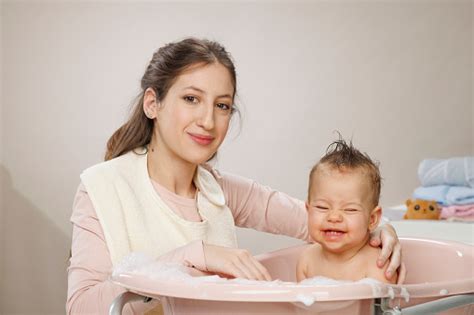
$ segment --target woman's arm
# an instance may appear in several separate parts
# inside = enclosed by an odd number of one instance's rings
[[[310,241],[307,228],[307,215],[304,202],[251,180],[240,176],[224,173],[220,174],[217,170],[212,170],[213,173],[223,190],[227,203],[233,214],[236,225],[240,227],[252,228],[256,230],[276,234],[284,235],[308,241]]]
[[[67,314],[108,314],[108,309],[114,298],[126,290],[109,280],[113,268],[103,231],[91,201],[84,186],[81,184],[76,194],[71,219],[73,230],[70,265],[68,269],[68,294],[66,306]],[[180,262],[187,266],[194,267],[201,270],[206,270],[202,241],[196,241],[168,253],[160,257],[159,261],[167,261]],[[155,306],[156,304],[136,302],[127,304],[124,310],[124,314],[140,314]]]

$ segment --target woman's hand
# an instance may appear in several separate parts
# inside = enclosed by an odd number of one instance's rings
[[[370,245],[376,247],[382,246],[381,255],[378,257],[377,264],[379,268],[383,267],[386,261],[390,258],[390,262],[384,276],[389,280],[399,268],[397,284],[401,284],[404,282],[406,275],[406,268],[402,261],[402,256],[401,245],[395,230],[390,224],[384,224],[371,233]]]
[[[265,267],[258,261],[245,249],[240,249],[230,248],[207,244],[203,245],[206,264],[208,271],[224,275],[252,280],[262,280],[271,281],[271,277]]]

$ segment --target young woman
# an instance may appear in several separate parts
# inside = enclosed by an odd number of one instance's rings
[[[235,225],[309,241],[305,206],[303,202],[244,178],[228,174],[222,174],[205,163],[214,157],[225,136],[235,111],[236,75],[230,56],[220,44],[211,41],[189,38],[162,47],[154,54],[141,81],[142,92],[129,120],[112,135],[107,144],[106,161],[84,171],[75,199],[71,220],[73,224],[72,254],[68,271],[68,297],[66,306],[68,314],[106,313],[113,299],[125,290],[109,281],[113,266],[131,251],[145,252],[159,260],[177,262],[200,270],[248,279],[271,280],[268,271],[245,250],[237,248]],[[383,247],[378,263],[381,267],[390,256],[388,272],[393,274],[401,264],[401,252],[396,233],[390,225],[384,225],[372,235],[372,245]],[[136,303],[126,308],[126,312],[144,313],[157,303]]]

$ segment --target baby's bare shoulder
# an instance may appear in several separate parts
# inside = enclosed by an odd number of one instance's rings
[[[319,244],[315,243],[308,246],[303,250],[301,255],[304,256],[320,255],[319,254],[321,250],[321,246]]]
[[[386,262],[383,267],[377,267],[377,260],[381,252],[381,248],[377,247],[373,247],[367,244],[366,248],[363,249],[365,253],[364,257],[366,265],[366,277],[374,278],[382,282],[391,283],[396,283],[396,275],[390,279],[386,279],[385,272],[388,267],[389,261]]]
[[[298,259],[296,271],[296,277],[298,282],[311,277],[315,275],[317,271],[318,262],[320,261],[320,257],[321,248],[319,244],[312,244],[303,250]]]
[[[315,260],[319,257],[321,249],[321,246],[318,244],[311,244],[300,253],[299,260],[300,262],[309,263]]]
[[[381,248],[379,247],[375,247],[371,246],[367,243],[364,247],[363,251],[364,259],[374,258],[372,260],[372,261],[375,265],[377,260],[381,252]]]

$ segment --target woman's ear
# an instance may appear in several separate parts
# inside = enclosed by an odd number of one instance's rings
[[[382,208],[379,206],[377,206],[371,211],[369,219],[369,224],[368,228],[370,232],[371,232],[376,229],[380,221],[382,213]]]
[[[143,100],[143,109],[145,114],[149,119],[153,119],[157,117],[158,107],[156,95],[155,91],[151,88],[147,88],[144,93]]]

